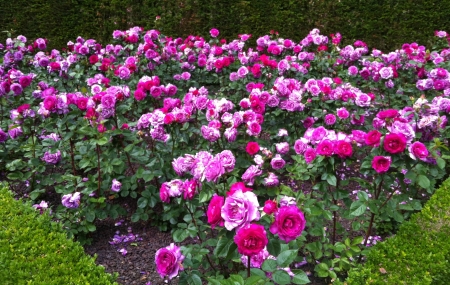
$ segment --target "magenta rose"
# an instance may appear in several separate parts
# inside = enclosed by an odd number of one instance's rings
[[[429,152],[424,144],[420,142],[416,141],[408,147],[410,157],[415,160],[418,158],[419,159],[425,161],[427,158],[429,154]]]
[[[244,193],[240,190],[237,190],[225,199],[225,202],[221,210],[221,216],[224,220],[224,225],[227,229],[231,231],[235,228],[239,229],[244,227],[254,220],[260,220],[260,214],[258,210],[259,204],[256,196],[253,192],[249,191]]]
[[[274,213],[278,210],[277,203],[275,201],[271,200],[267,200],[265,203],[263,210],[266,214],[270,215]]]
[[[234,238],[234,242],[235,242],[238,248],[238,252],[243,255],[252,256],[260,253],[265,247],[268,243],[268,241],[264,227],[261,225],[251,224],[246,227],[238,230]]]
[[[317,155],[315,149],[311,148],[307,148],[305,152],[304,153],[304,157],[306,162],[309,164],[315,159]]]
[[[340,157],[342,158],[351,157],[353,152],[352,146],[351,143],[347,142],[343,140],[339,140],[341,141],[337,141],[334,146],[334,153]]]
[[[278,234],[279,238],[287,243],[295,239],[301,235],[306,225],[306,221],[303,213],[294,205],[281,207],[275,215],[275,220],[270,227],[270,231],[273,235]]]
[[[317,152],[317,154],[325,156],[330,156],[332,155],[334,150],[333,143],[329,140],[323,140],[318,144],[316,152]]]
[[[221,211],[222,207],[224,204],[224,197],[219,196],[215,194],[214,194],[208,206],[207,213],[207,219],[209,224],[210,224],[212,229],[213,229],[218,225],[223,226],[224,221],[221,216]]]
[[[180,248],[173,243],[169,246],[160,249],[156,252],[155,257],[156,268],[159,275],[163,278],[167,277],[171,279],[178,275],[178,271],[183,269],[182,263],[185,257],[182,254]]]
[[[378,173],[384,173],[388,171],[390,167],[391,163],[391,157],[387,156],[376,156],[373,158],[372,165],[373,169]]]
[[[260,149],[259,144],[256,142],[248,142],[247,146],[246,147],[246,152],[250,155],[255,155]]]
[[[380,132],[376,130],[373,130],[368,132],[366,137],[365,140],[366,145],[374,147],[378,147],[380,144],[381,134]]]
[[[385,150],[391,154],[395,154],[400,153],[404,151],[406,147],[406,139],[404,135],[402,134],[392,133],[388,133],[385,137],[383,145]]]

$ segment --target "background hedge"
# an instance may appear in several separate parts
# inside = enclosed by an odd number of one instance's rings
[[[234,39],[241,33],[250,33],[256,36],[268,34],[271,29],[278,31],[282,37],[300,41],[313,28],[319,28],[323,34],[340,32],[344,38],[344,43],[351,43],[358,38],[368,43],[370,47],[375,47],[384,51],[390,51],[400,47],[405,42],[417,42],[427,46],[435,30],[450,30],[450,0],[339,0],[209,0],[44,0],[20,0],[12,1],[0,0],[0,30],[14,30],[13,37],[21,34],[31,39],[45,36],[50,42],[48,47],[60,49],[70,40],[74,41],[76,37],[93,38],[102,43],[110,42],[112,31],[117,29],[124,30],[135,25],[150,29],[155,28],[155,17],[159,15],[158,27],[165,35],[185,37],[190,34],[207,36],[210,28],[215,27],[219,29],[223,38]],[[2,43],[6,38],[5,32],[1,37]]]

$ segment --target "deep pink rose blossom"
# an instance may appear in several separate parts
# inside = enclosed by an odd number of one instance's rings
[[[391,157],[387,156],[375,156],[372,161],[372,166],[374,170],[378,173],[384,173],[388,171],[390,167],[391,163]]]
[[[221,216],[221,211],[222,207],[224,204],[224,197],[214,194],[208,206],[207,213],[207,219],[209,224],[210,224],[212,229],[213,229],[218,225],[223,226],[224,222],[223,218]]]
[[[264,227],[261,225],[255,224],[251,224],[244,228],[239,229],[234,237],[234,241],[237,245],[239,253],[244,255],[251,256],[258,254],[263,250],[268,243],[268,239]]]
[[[270,231],[273,235],[278,234],[279,238],[287,243],[299,237],[302,233],[306,225],[306,221],[304,215],[297,206],[293,205],[281,207],[275,215],[275,220],[270,227]]]
[[[167,277],[171,279],[178,275],[178,271],[183,270],[182,263],[185,257],[182,254],[180,248],[173,243],[169,246],[160,249],[156,252],[155,257],[156,268],[159,275],[163,278]]]
[[[385,136],[383,144],[384,148],[384,150],[392,154],[396,154],[400,153],[404,151],[406,147],[406,138],[403,134],[391,133]]]

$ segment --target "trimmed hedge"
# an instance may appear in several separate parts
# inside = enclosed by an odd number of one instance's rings
[[[2,285],[19,285],[23,284],[44,285],[66,285],[71,284],[76,285],[115,284],[116,276],[105,273],[104,267],[96,265],[93,258],[85,254],[84,250],[79,243],[69,239],[59,223],[52,222],[47,212],[41,215],[29,205],[15,199],[6,187],[2,186],[0,190],[0,280]]]
[[[211,27],[219,28],[221,38],[234,39],[240,34],[246,33],[255,35],[251,42],[255,42],[257,36],[268,34],[271,29],[278,31],[283,38],[290,38],[298,42],[313,28],[319,28],[323,34],[340,32],[343,36],[344,44],[349,44],[358,39],[365,41],[369,46],[388,51],[400,48],[403,43],[417,42],[422,45],[429,46],[435,30],[450,29],[450,0],[424,0],[420,1],[402,0],[339,0],[299,0],[295,1],[277,0],[254,0],[250,1],[234,0],[87,0],[80,1],[67,0],[18,0],[4,1],[0,7],[1,14],[0,23],[2,30],[14,30],[13,37],[21,34],[32,39],[45,36],[49,41],[49,48],[61,49],[70,40],[74,41],[77,36],[94,39],[101,43],[111,42],[113,30],[124,30],[134,26],[141,26],[147,29],[158,28],[166,35],[185,37],[191,34],[207,37]],[[0,38],[3,43],[6,38],[5,33]],[[161,20],[155,22],[156,16],[161,16]]]
[[[440,187],[426,204],[420,213],[414,214],[410,221],[402,224],[396,236],[376,245],[369,253],[366,263],[350,271],[346,283],[350,285],[357,284],[406,284],[410,285],[443,284],[449,284],[450,276],[450,182],[450,177]]]

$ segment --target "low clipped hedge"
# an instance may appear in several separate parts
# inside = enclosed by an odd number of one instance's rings
[[[93,258],[85,254],[81,245],[68,238],[66,234],[59,224],[52,222],[47,212],[41,215],[29,205],[14,199],[11,192],[5,187],[0,185],[0,285],[13,285],[28,284],[63,285],[99,284],[103,285],[118,284],[114,280],[118,277],[105,273],[104,267],[96,265]]]
[[[376,245],[374,249],[370,251],[365,264],[350,271],[346,283],[350,285],[357,284],[406,284],[410,285],[443,284],[449,284],[450,278],[450,179],[447,179],[440,187],[426,204],[420,213],[414,214],[410,221],[403,223],[396,236]]]

